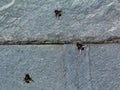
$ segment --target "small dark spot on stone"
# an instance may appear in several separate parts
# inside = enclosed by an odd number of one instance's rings
[[[25,83],[29,83],[33,81],[29,74],[25,74],[24,81]]]
[[[78,50],[84,50],[85,46],[86,45],[84,45],[79,42],[77,42],[76,45]]]
[[[57,10],[53,11],[55,12],[56,19],[57,17],[59,19],[62,15],[62,10]]]

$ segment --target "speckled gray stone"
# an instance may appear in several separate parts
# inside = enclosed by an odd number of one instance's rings
[[[91,45],[90,48],[90,67],[91,75],[92,79],[91,79],[93,90],[120,90],[120,45],[118,44],[112,44],[114,45],[110,44],[112,45]]]
[[[22,46],[18,45],[19,46],[15,45],[10,46],[6,45],[0,46],[0,86],[1,90],[34,90],[32,89],[39,90],[119,90],[120,88],[120,53],[119,48],[120,50],[120,45],[118,44],[105,44],[103,45],[88,45],[86,49],[81,53],[77,50],[76,45],[26,45]],[[29,73],[32,78],[35,81],[27,85],[23,81],[23,80],[25,73]]]
[[[76,45],[38,45],[40,46],[35,45],[31,46],[32,45],[26,46],[20,46],[12,45],[14,46],[9,46],[3,45],[5,46],[0,46],[0,90],[92,90],[91,87],[89,72],[89,65],[88,52],[89,48],[86,48],[81,55],[77,49],[76,50]],[[23,80],[25,76],[26,73],[29,73],[31,77],[31,78],[35,81],[28,84],[24,83]]]
[[[38,40],[43,41],[47,40],[52,42],[53,41],[58,41],[56,40],[63,41],[77,40],[88,41],[95,41],[104,40],[110,38],[115,38],[113,37],[119,38],[120,36],[120,31],[119,33],[120,27],[120,4],[118,0],[61,0],[12,0],[0,0],[0,41],[17,41]],[[57,9],[61,9],[63,12],[62,16],[61,16],[60,20],[56,19],[56,18],[53,11]]]
[[[0,46],[0,82],[0,86],[1,90],[39,90],[65,90],[65,78],[63,73],[64,69],[63,67],[64,63],[62,57],[63,59],[63,50],[62,46]],[[29,73],[32,78],[35,81],[29,84],[24,84],[23,81],[24,76],[25,78],[25,73]]]
[[[92,90],[91,85],[90,77],[89,62],[89,47],[88,47],[80,54],[76,47],[74,46],[76,45],[70,46],[72,45],[66,45],[65,50],[64,56],[65,60],[65,64],[67,73],[66,72],[67,86],[68,86],[66,90]]]

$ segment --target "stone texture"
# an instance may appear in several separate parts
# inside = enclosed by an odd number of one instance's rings
[[[0,46],[0,86],[1,90],[62,90],[120,90],[120,62],[119,58],[120,50],[119,52],[120,46],[117,44],[103,45],[90,45],[80,54],[75,45],[44,45],[36,46],[38,45],[20,46],[15,45],[11,46]],[[0,45],[2,41],[3,43],[8,43],[14,42],[13,44],[20,41],[24,44],[26,40],[30,44],[40,42],[44,43],[45,42],[55,43],[58,42],[70,42],[74,43],[74,41],[81,40],[87,42],[100,41],[105,40],[120,39],[120,0],[60,0],[10,0],[0,0]],[[35,81],[29,84],[24,84],[23,80],[25,73],[29,73],[32,78]],[[59,21],[55,16],[53,11],[57,9],[62,9],[63,13]]]
[[[119,90],[120,88],[120,84],[119,86],[120,80],[120,59],[119,61],[120,55],[120,50],[119,52],[120,47],[119,44],[111,44],[107,45],[103,44],[105,45],[88,45],[86,49],[81,53],[77,50],[76,45],[23,45],[25,46],[19,45],[14,45],[10,46],[6,45],[0,46],[0,86],[1,90],[34,90],[32,89],[39,90]],[[27,85],[23,81],[23,80],[25,73],[29,73],[32,78],[35,81]]]
[[[81,54],[77,50],[75,45],[38,45],[40,46],[35,45],[31,46],[32,45],[26,46],[17,46],[15,45],[11,46],[7,46],[3,45],[5,46],[0,46],[0,86],[1,90],[89,90],[87,89],[91,90],[91,85],[89,81],[90,80],[89,71],[89,65],[88,52],[89,48],[85,48],[87,49]],[[35,81],[26,85],[23,81],[24,76],[25,78],[25,73],[29,73],[32,78]]]
[[[115,0],[61,0],[63,1],[57,0],[8,0],[0,0],[0,41],[26,41],[31,40],[48,41],[52,42],[53,41],[68,41],[73,40],[73,41],[81,39],[83,41],[95,41],[104,40],[110,38],[119,38],[120,36],[120,31],[119,33],[120,25],[120,5],[119,1]],[[63,9],[63,14],[59,21],[55,17],[54,12],[55,9]]]
[[[63,72],[64,71],[63,64],[64,66],[63,59],[63,53],[62,46],[0,46],[0,63],[1,61],[0,68],[0,84],[1,90],[39,90],[65,90],[65,86],[64,81],[65,83],[65,78]],[[23,79],[25,75],[25,73],[29,73],[34,81],[34,82],[29,84],[25,84],[23,83]]]
[[[64,59],[65,61],[66,73],[67,71],[66,75],[66,79],[67,89],[65,90],[92,90],[91,85],[90,77],[89,62],[89,49],[88,47],[80,54],[75,45],[71,46],[72,45],[66,45],[65,48]]]
[[[91,79],[92,85],[92,86],[94,89],[92,90],[120,90],[120,45],[116,44],[112,44],[114,45],[91,45],[90,48],[90,68],[92,80]]]

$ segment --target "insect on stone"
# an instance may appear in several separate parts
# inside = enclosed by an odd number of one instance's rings
[[[33,81],[29,74],[25,74],[24,81],[25,83],[29,83]]]
[[[77,48],[80,52],[81,54],[81,51],[85,49],[86,45],[84,45],[79,42],[76,43]]]
[[[55,10],[54,13],[55,11],[55,15],[57,19],[61,19],[60,18],[62,15],[62,10]]]

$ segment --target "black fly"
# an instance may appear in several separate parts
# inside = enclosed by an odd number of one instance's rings
[[[33,81],[29,74],[25,74],[24,81],[25,83],[29,83]]]
[[[79,42],[76,43],[77,48],[80,52],[80,54],[82,50],[83,51],[85,49],[86,45],[84,45]]]
[[[62,15],[62,10],[55,10],[54,13],[55,11],[55,15],[57,19],[61,19],[60,18]]]

